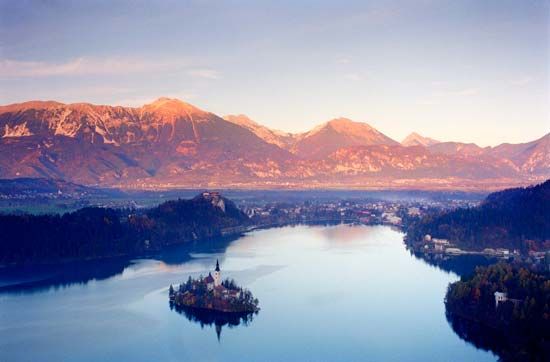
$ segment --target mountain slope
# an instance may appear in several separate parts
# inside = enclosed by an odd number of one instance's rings
[[[278,146],[282,148],[287,149],[293,144],[295,139],[294,135],[280,131],[271,129],[261,125],[247,117],[246,115],[241,114],[239,115],[227,115],[222,118],[232,123],[236,124],[249,130],[255,134],[260,138],[267,142]]]
[[[62,215],[0,215],[0,228],[2,232],[2,241],[0,245],[0,264],[30,264],[47,263],[128,255],[140,255],[158,251],[167,245],[183,243],[228,234],[236,234],[250,223],[248,217],[236,207],[234,203],[216,193],[205,192],[190,200],[168,201],[156,207],[129,214],[127,210],[117,210],[108,208],[90,207]]]
[[[247,129],[226,121],[215,115],[175,99],[162,98],[140,108],[97,106],[89,104],[65,104],[49,102],[33,102],[0,107],[0,129],[4,130],[0,143],[0,152],[10,157],[0,157],[0,175],[5,178],[25,176],[38,177],[64,178],[84,183],[107,183],[122,179],[136,179],[154,176],[173,176],[201,168],[218,173],[229,167],[245,175],[254,173],[256,168],[265,169],[265,160],[285,160],[292,156],[286,151],[264,141]],[[242,165],[225,164],[240,159]]]
[[[547,250],[550,246],[550,183],[550,179],[543,183],[532,187],[510,189],[490,194],[480,206],[474,208],[453,210],[436,216],[429,216],[422,219],[408,230],[408,239],[413,240],[421,240],[427,233],[436,238],[448,239],[460,248],[480,250],[486,248],[505,248],[516,249],[526,252],[532,250]]]
[[[402,145],[407,147],[410,146],[430,146],[441,142],[432,138],[424,137],[415,132],[414,132],[410,134],[401,142]]]
[[[525,172],[537,174],[546,174],[550,168],[550,133],[541,138],[531,142],[519,144],[511,144],[505,143],[491,149],[488,153],[495,157],[501,158],[505,158],[512,161],[520,169]]]
[[[435,144],[429,145],[428,148],[432,153],[436,154],[455,155],[460,154],[464,155],[473,156],[480,155],[484,153],[484,149],[473,143],[449,142],[440,142]]]
[[[488,179],[502,177],[513,177],[517,174],[515,169],[506,162],[486,157],[471,158],[459,155],[433,154],[423,146],[404,147],[399,145],[374,145],[372,146],[356,146],[339,149],[320,161],[313,163],[313,167],[319,173],[323,173],[326,180],[333,178],[343,183],[350,179],[362,179],[366,177],[379,178],[405,178],[417,179],[424,178],[445,179],[449,178],[474,179]]]
[[[304,158],[308,158],[319,159],[327,156],[340,148],[355,146],[382,145],[397,145],[398,143],[367,124],[365,123],[355,122],[345,118],[339,118],[330,121],[317,127],[311,131],[297,137],[297,141],[292,148],[292,152]]]
[[[366,124],[342,118],[325,123],[308,132],[295,135],[271,130],[252,121],[245,116],[228,116],[227,120],[177,99],[162,98],[141,107],[128,107],[36,101],[0,107],[0,178],[39,177],[64,180],[89,185],[114,186],[123,188],[224,187],[430,187],[444,188],[497,187],[527,184],[550,176],[549,136],[524,144],[482,148],[474,144],[443,142],[433,144],[432,140],[416,135],[415,142],[432,144],[405,147]]]

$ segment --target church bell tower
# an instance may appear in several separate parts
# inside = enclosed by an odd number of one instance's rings
[[[216,262],[216,266],[213,277],[214,277],[214,286],[218,286],[221,285],[221,276],[219,264],[218,259]]]

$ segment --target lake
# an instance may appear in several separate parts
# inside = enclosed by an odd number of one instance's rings
[[[492,353],[478,349],[459,338],[446,321],[443,300],[448,283],[458,280],[458,276],[429,265],[409,254],[403,243],[403,234],[388,227],[338,225],[334,226],[296,226],[254,231],[234,240],[223,239],[173,248],[154,259],[116,260],[22,270],[0,271],[0,361],[153,361],[246,361],[494,361],[498,358]],[[215,266],[216,258],[220,263],[222,277],[234,278],[238,284],[250,289],[260,302],[260,312],[244,324],[217,326],[199,318],[192,318],[169,308],[168,285],[185,281],[190,276],[207,275]]]

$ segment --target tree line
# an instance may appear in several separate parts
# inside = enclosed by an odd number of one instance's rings
[[[448,239],[457,245],[467,249],[480,250],[484,248],[495,248],[499,247],[519,250],[525,252],[532,250],[537,251],[544,251],[550,249],[550,179],[542,184],[530,187],[510,189],[490,194],[479,206],[428,215],[407,225],[407,238],[412,241],[419,241],[427,234],[437,238]]]
[[[550,281],[548,272],[544,273],[536,273],[524,268],[517,268],[505,263],[501,263],[485,267],[478,267],[474,274],[448,286],[445,303],[447,311],[451,318],[460,317],[468,319],[487,327],[489,332],[493,330],[497,331],[500,339],[497,344],[502,349],[506,349],[506,353],[511,354],[513,360],[523,360],[522,355],[527,360],[546,360],[540,355],[550,356]],[[494,292],[506,292],[508,300],[496,306]],[[474,338],[475,333],[468,333]]]
[[[207,199],[199,196],[193,199],[169,201],[153,208],[142,210],[116,209],[96,207],[89,207],[61,215],[0,215],[0,264],[23,264],[59,262],[69,260],[90,259],[114,256],[145,253],[159,250],[166,245],[201,239],[220,235],[223,229],[248,224],[248,218],[230,200],[225,200],[225,210],[216,207]]]

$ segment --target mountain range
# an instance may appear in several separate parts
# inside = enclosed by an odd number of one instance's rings
[[[243,115],[218,116],[176,99],[160,98],[141,107],[94,105],[86,103],[65,104],[51,101],[33,101],[0,107],[0,178],[40,177],[65,180],[81,184],[129,188],[219,187],[262,188],[479,188],[487,189],[532,183],[550,177],[550,134],[528,143],[503,145],[482,148],[474,144],[439,141],[414,133],[399,143],[365,123],[339,118],[322,124],[308,132],[295,134],[269,129]]]

